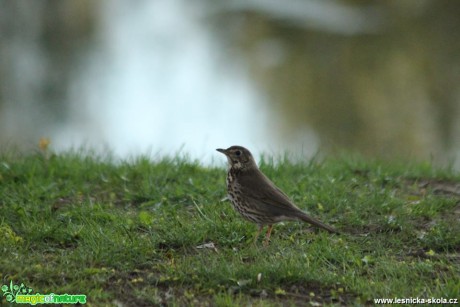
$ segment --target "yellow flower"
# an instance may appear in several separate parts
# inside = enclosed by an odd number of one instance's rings
[[[431,249],[427,252],[426,251],[426,255],[431,256],[433,256],[437,253]]]
[[[39,144],[39,148],[43,151],[47,151],[48,148],[51,142],[49,138],[43,137],[41,139],[40,137]]]

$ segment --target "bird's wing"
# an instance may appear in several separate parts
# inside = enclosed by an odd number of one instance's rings
[[[238,179],[243,194],[250,199],[252,204],[260,211],[274,215],[295,216],[299,211],[302,212],[299,208],[296,207],[286,194],[285,194],[259,170],[254,170],[254,171],[246,174],[242,174]]]
[[[289,218],[299,219],[326,230],[332,233],[339,233],[337,230],[308,215],[295,206],[293,202],[262,173],[258,169],[253,173],[245,174],[239,177],[240,188],[243,192],[244,196],[248,198],[251,204],[247,210],[252,211],[253,209],[254,213],[263,214],[274,218],[283,216]]]

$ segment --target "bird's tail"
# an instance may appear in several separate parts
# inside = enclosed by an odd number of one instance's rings
[[[316,219],[304,213],[302,213],[299,217],[302,221],[306,222],[323,229],[328,231],[332,233],[339,233],[339,231],[338,231],[332,227],[323,223]]]

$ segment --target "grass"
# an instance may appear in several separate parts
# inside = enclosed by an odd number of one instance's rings
[[[228,306],[235,305],[352,305],[373,304],[373,298],[460,298],[460,175],[449,169],[435,169],[429,163],[411,164],[371,161],[358,157],[341,157],[292,163],[286,160],[274,164],[267,159],[261,161],[261,169],[303,209],[343,232],[340,236],[314,230],[306,224],[291,222],[275,225],[270,246],[264,249],[260,240],[256,246],[250,244],[257,228],[238,217],[225,197],[225,172],[224,168],[206,167],[182,158],[165,158],[155,162],[142,157],[128,161],[117,162],[90,154],[71,153],[55,155],[47,152],[39,152],[26,155],[5,152],[0,155],[0,276],[1,284],[22,283],[34,289],[34,293],[86,294],[89,306],[123,305],[128,306],[174,305]]]

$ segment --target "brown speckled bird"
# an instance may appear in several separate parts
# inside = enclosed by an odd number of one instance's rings
[[[264,226],[268,224],[268,228],[264,245],[268,245],[273,224],[283,221],[303,221],[324,229],[332,233],[339,233],[335,229],[306,214],[302,211],[272,182],[260,171],[250,151],[243,147],[239,146],[232,146],[226,149],[216,149],[227,156],[229,169],[226,181],[228,192],[228,196],[236,210],[246,219],[258,225],[258,231],[254,241],[255,243]]]

